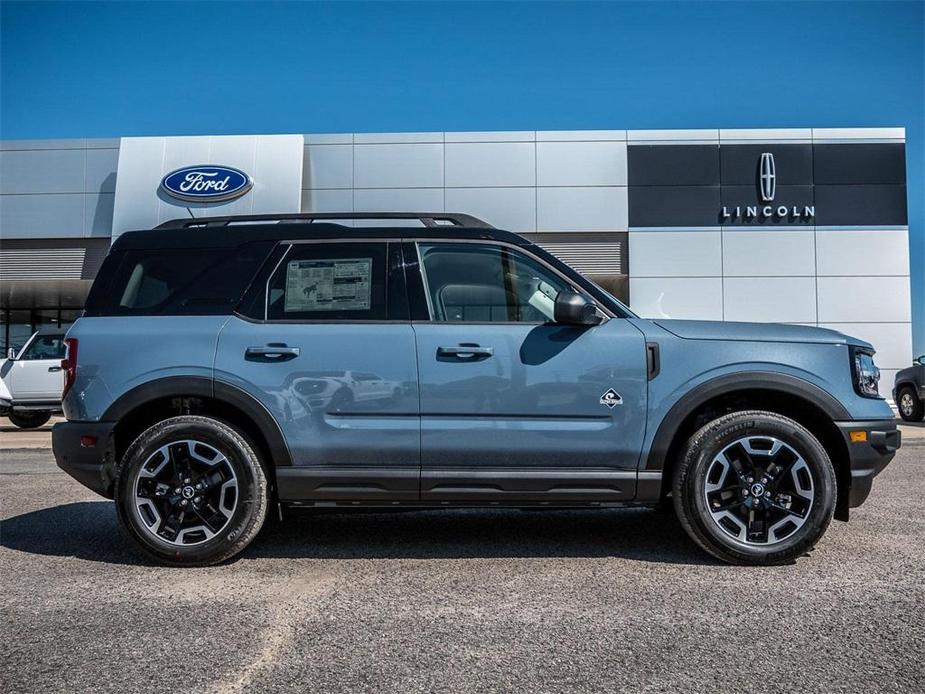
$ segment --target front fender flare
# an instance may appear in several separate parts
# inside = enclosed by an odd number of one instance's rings
[[[723,394],[752,389],[769,390],[799,397],[813,404],[834,421],[851,419],[850,415],[843,405],[833,396],[818,386],[798,377],[775,372],[750,371],[722,375],[699,384],[677,400],[659,424],[642,468],[645,471],[662,471],[668,451],[677,432],[689,414],[707,401]]]

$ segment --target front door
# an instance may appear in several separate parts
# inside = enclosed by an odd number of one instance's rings
[[[422,459],[422,500],[576,502],[629,500],[635,495],[636,469],[644,435],[647,389],[644,335],[623,318],[611,318],[594,327],[572,327],[552,323],[554,300],[559,291],[577,289],[552,269],[522,249],[488,242],[421,242],[418,247],[430,320],[414,322],[421,393]]]
[[[24,347],[13,361],[6,364],[7,373],[3,376],[13,400],[17,402],[24,401],[49,402],[60,401],[64,384],[64,374],[60,364],[66,353],[62,335],[48,335],[36,334]]]
[[[280,498],[284,501],[365,500],[369,501],[418,500],[420,461],[420,436],[417,367],[414,356],[414,339],[406,304],[394,300],[394,291],[404,292],[399,245],[380,242],[293,243],[267,281],[257,316],[233,317],[220,333],[214,378],[244,389],[262,403],[280,426],[292,458],[292,466],[277,468]]]

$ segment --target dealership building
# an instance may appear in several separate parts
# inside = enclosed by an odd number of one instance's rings
[[[49,325],[66,326],[78,318],[92,280],[114,238],[128,230],[150,228],[169,219],[219,215],[391,211],[462,212],[526,236],[610,290],[641,316],[718,320],[784,322],[829,327],[873,342],[883,374],[880,390],[887,396],[896,372],[912,360],[909,254],[904,130],[900,128],[809,128],[797,129],[547,131],[161,137],[0,142],[0,347],[20,347],[35,328]],[[170,172],[193,166],[210,176],[209,166],[231,167],[248,179],[235,198],[206,203],[181,199],[163,183]]]

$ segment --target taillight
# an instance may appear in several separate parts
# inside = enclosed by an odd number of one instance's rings
[[[74,383],[76,378],[78,347],[78,338],[67,338],[64,340],[66,347],[66,356],[61,362],[61,366],[65,374],[65,381],[62,394],[62,398],[66,395]]]

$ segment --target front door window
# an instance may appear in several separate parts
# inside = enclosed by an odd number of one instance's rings
[[[489,323],[496,322],[544,323],[553,320],[555,299],[560,291],[572,289],[568,283],[525,254],[505,246],[464,243],[420,244],[420,251],[432,317],[436,321]]]

